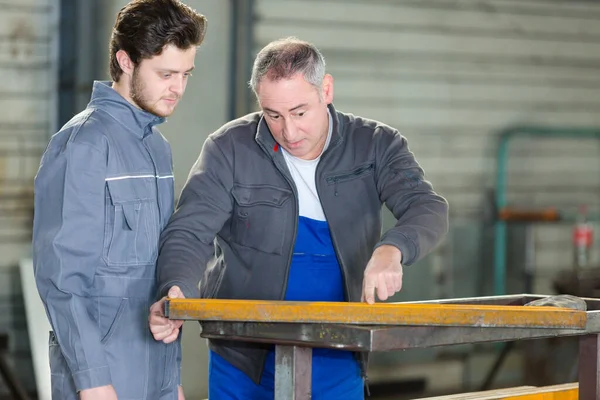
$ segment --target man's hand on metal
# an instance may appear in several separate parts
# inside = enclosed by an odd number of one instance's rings
[[[165,317],[164,310],[165,300],[173,298],[186,298],[178,286],[174,286],[169,289],[168,296],[161,299],[152,305],[150,309],[149,322],[150,329],[153,335],[155,340],[161,340],[165,343],[170,343],[176,340],[179,334],[182,325],[184,321],[182,320],[172,320]]]
[[[375,250],[364,272],[362,296],[361,301],[370,304],[375,304],[375,289],[377,289],[377,296],[382,302],[401,290],[403,271],[401,262],[402,255],[399,249],[390,245],[382,245]]]
[[[82,400],[117,400],[118,398],[115,390],[112,385],[106,385],[108,386],[103,386],[90,389],[81,390],[79,393],[79,398]]]

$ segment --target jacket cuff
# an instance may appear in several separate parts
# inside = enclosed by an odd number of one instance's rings
[[[198,289],[195,289],[186,284],[182,282],[175,281],[171,281],[164,284],[159,288],[158,299],[160,299],[167,296],[170,288],[174,286],[178,286],[181,290],[186,298],[200,298],[200,293]]]
[[[375,249],[383,245],[391,245],[399,249],[401,253],[402,257],[401,261],[402,265],[407,266],[411,265],[417,259],[419,251],[417,244],[411,239],[401,232],[397,232],[390,230],[382,237],[375,247]]]
[[[73,373],[73,378],[77,392],[82,390],[94,388],[104,386],[111,385],[112,383],[109,367],[105,366],[103,367],[93,368]]]

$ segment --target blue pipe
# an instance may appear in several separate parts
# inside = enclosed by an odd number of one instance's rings
[[[579,138],[583,137],[600,138],[600,128],[573,128],[559,127],[555,128],[534,126],[518,126],[505,129],[500,135],[500,141],[497,153],[496,185],[495,196],[496,208],[498,211],[507,206],[506,196],[507,186],[507,174],[506,167],[508,158],[509,141],[516,136],[544,136],[570,138]],[[506,258],[507,236],[507,223],[498,219],[496,214],[494,230],[495,231],[494,250],[494,295],[506,295]]]

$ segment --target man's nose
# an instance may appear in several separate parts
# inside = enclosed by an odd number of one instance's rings
[[[293,142],[297,141],[298,135],[298,130],[294,123],[288,119],[285,123],[284,127],[284,131],[283,133],[285,140],[289,142]]]

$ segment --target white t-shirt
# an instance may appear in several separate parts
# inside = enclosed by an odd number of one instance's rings
[[[299,212],[299,216],[308,218],[319,221],[325,221],[326,219],[322,209],[316,187],[315,176],[316,168],[323,153],[327,148],[331,138],[333,121],[328,109],[329,123],[328,135],[322,152],[316,159],[310,160],[306,160],[298,158],[290,154],[282,148],[281,149],[286,162],[296,186],[298,194]]]

